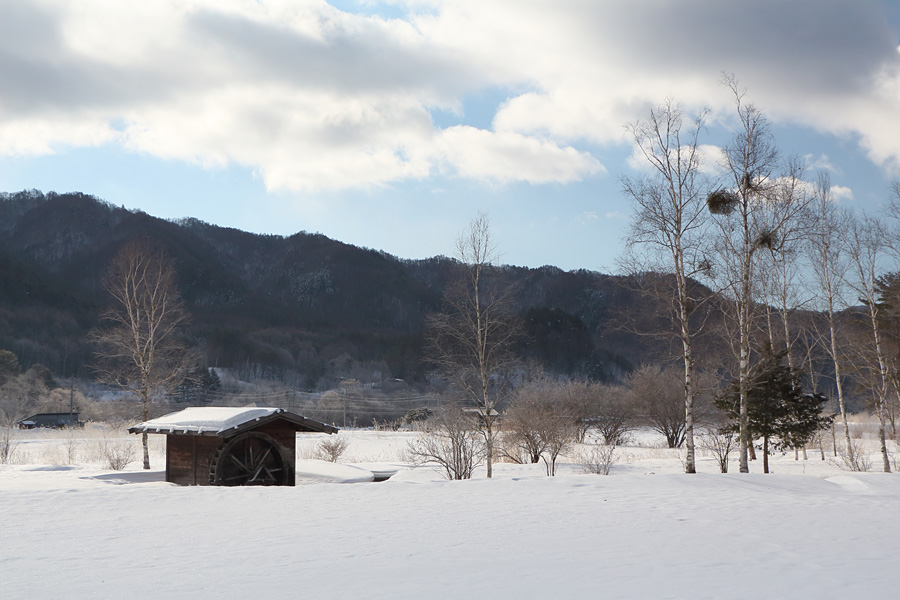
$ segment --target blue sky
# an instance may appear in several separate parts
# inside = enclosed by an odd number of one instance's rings
[[[453,252],[455,237],[479,211],[490,214],[505,263],[613,272],[631,207],[621,193],[620,176],[630,174],[631,146],[622,127],[670,96],[690,112],[708,106],[713,113],[705,144],[723,144],[734,124],[732,97],[720,83],[722,71],[733,73],[768,117],[783,154],[804,157],[811,169],[828,169],[842,204],[872,210],[889,198],[889,182],[900,175],[900,4],[891,0],[759,0],[752,2],[713,0],[394,0],[390,1],[156,0],[138,3],[109,0],[0,0],[0,190],[80,191],[164,218],[188,216],[249,231],[287,235],[303,230],[412,259]]]

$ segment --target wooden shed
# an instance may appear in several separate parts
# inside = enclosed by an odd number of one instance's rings
[[[306,418],[279,408],[249,406],[245,407],[214,407],[188,408],[128,428],[131,433],[166,434],[166,481],[183,485],[295,485],[296,432],[337,433],[337,428]]]

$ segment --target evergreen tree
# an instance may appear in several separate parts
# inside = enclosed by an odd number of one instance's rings
[[[748,430],[753,438],[763,437],[764,473],[769,473],[768,458],[770,443],[776,448],[801,447],[819,430],[829,426],[833,417],[821,415],[821,409],[828,399],[820,394],[804,393],[797,377],[793,376],[790,368],[784,364],[785,352],[775,353],[768,344],[764,349],[762,358],[751,375],[747,389],[747,406]],[[716,406],[724,411],[730,422],[726,429],[737,432],[739,428],[740,410],[739,386],[736,381],[725,395],[716,400]]]

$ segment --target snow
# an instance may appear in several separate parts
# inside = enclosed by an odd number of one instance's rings
[[[118,473],[86,461],[55,465],[40,461],[54,445],[67,443],[65,437],[26,437],[22,464],[0,465],[0,594],[5,598],[185,598],[299,596],[350,598],[455,598],[473,595],[495,598],[828,598],[892,597],[896,594],[895,553],[900,527],[900,475],[846,472],[811,451],[809,461],[794,461],[792,455],[770,457],[775,474],[719,474],[711,457],[700,458],[697,475],[684,475],[676,451],[654,447],[625,447],[610,476],[585,475],[573,460],[563,464],[558,477],[545,477],[542,465],[497,464],[493,481],[485,479],[483,469],[471,481],[447,482],[431,467],[410,468],[403,451],[413,434],[342,430],[351,443],[342,465],[299,457],[297,487],[274,488],[179,487],[165,482],[160,447],[154,448],[154,470],[144,472],[137,463]],[[332,484],[370,480],[374,470],[403,469],[384,483]],[[297,446],[309,453],[324,436],[300,434]]]
[[[191,407],[141,423],[133,428],[150,433],[158,432],[163,433],[171,431],[196,432],[212,432],[217,433],[272,414],[283,411],[283,409],[265,407]]]

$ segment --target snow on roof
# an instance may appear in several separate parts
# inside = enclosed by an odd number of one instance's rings
[[[185,432],[208,433],[219,433],[274,414],[285,412],[284,409],[269,407],[251,407],[191,407],[138,424],[130,429],[151,433]]]

